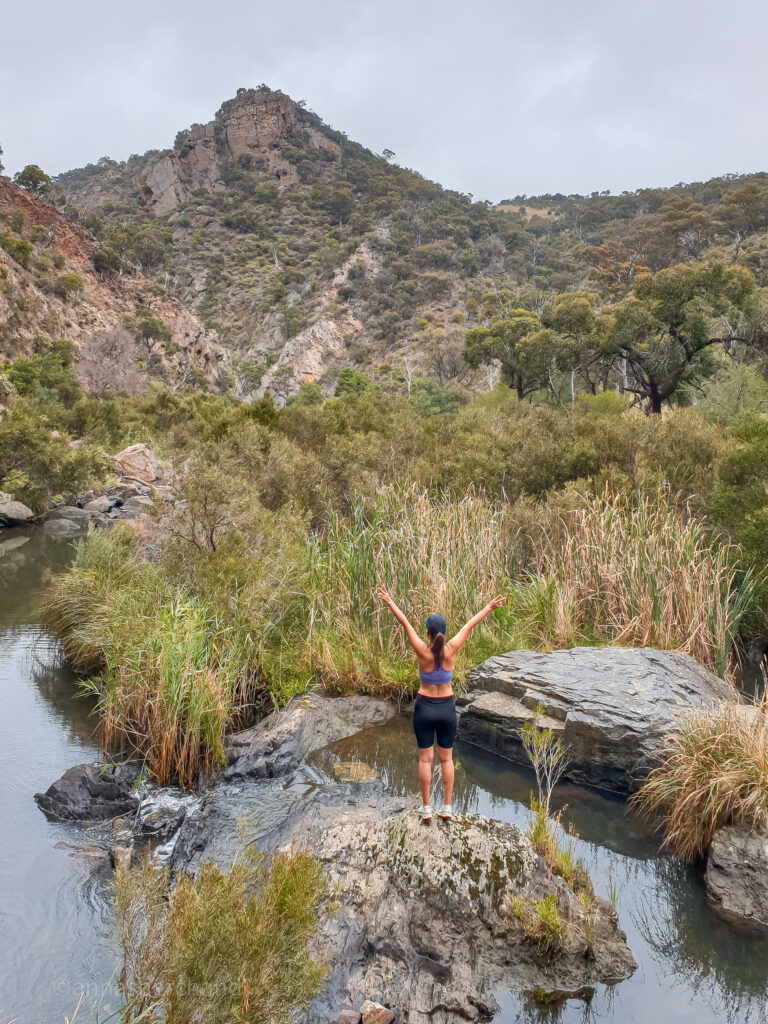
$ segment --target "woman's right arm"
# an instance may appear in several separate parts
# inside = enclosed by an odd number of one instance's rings
[[[381,601],[388,606],[399,623],[404,627],[408,641],[410,645],[417,655],[426,657],[428,653],[428,647],[424,640],[419,636],[405,615],[395,603],[388,591],[383,586],[377,587],[376,597]]]
[[[479,612],[470,619],[446,644],[446,649],[452,654],[456,654],[466,642],[474,628],[488,615],[497,608],[501,607],[506,600],[504,596],[497,596],[491,601]]]

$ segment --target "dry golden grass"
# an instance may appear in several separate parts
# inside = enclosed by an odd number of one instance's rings
[[[724,676],[728,672],[737,627],[751,594],[751,578],[738,567],[739,550],[731,545],[712,545],[702,524],[686,505],[678,506],[662,488],[654,497],[637,500],[607,491],[551,523],[545,523],[532,538],[534,569],[542,591],[550,581],[551,594],[544,594],[540,616],[541,642],[564,647],[584,639],[630,647],[651,647],[688,653],[703,665]]]
[[[704,854],[716,830],[729,824],[740,823],[752,826],[764,825],[768,817],[768,705],[764,699],[760,705],[742,705],[735,702],[688,713],[681,720],[679,732],[667,738],[667,752],[664,762],[653,770],[632,802],[642,813],[651,817],[661,810],[665,844],[681,857],[687,859]]]

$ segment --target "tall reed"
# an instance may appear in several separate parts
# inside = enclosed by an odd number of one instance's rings
[[[677,650],[689,653],[703,665],[724,676],[732,658],[734,636],[751,598],[752,578],[739,567],[739,550],[732,545],[712,543],[702,522],[695,517],[688,506],[677,505],[663,488],[655,496],[632,501],[626,494],[603,493],[551,523],[544,523],[532,538],[534,577],[517,588],[513,605],[539,643],[566,646],[582,641]]]
[[[403,633],[388,611],[375,604],[372,596],[377,583],[384,583],[418,629],[431,611],[445,615],[450,629],[457,629],[507,583],[516,566],[513,524],[509,506],[471,490],[460,496],[435,496],[416,486],[386,487],[371,498],[357,498],[346,515],[330,509],[324,529],[311,540],[310,606],[308,630],[309,656],[326,684],[335,687],[375,685],[388,680],[394,689],[411,689],[414,673]],[[475,632],[473,651],[481,653],[488,626]],[[458,670],[468,661],[465,651]]]
[[[86,545],[81,542],[73,569],[53,580],[45,599],[42,622],[62,637],[64,650],[74,663],[92,674],[83,687],[97,696],[104,745],[108,749],[126,749],[143,757],[151,774],[161,783],[173,781],[186,786],[223,761],[223,733],[233,721],[245,720],[256,693],[257,680],[252,643],[243,629],[211,611],[204,601],[166,583],[157,566],[138,560],[127,533],[118,529],[105,533],[92,533]]]

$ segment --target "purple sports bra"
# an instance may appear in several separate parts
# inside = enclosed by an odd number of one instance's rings
[[[449,670],[440,667],[436,667],[429,672],[422,672],[419,668],[418,673],[420,681],[423,685],[440,685],[452,682],[453,669]]]

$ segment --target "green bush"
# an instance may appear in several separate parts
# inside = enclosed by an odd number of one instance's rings
[[[307,1007],[323,981],[324,969],[310,954],[307,943],[316,930],[316,915],[328,885],[318,864],[302,851],[274,855],[270,863],[251,846],[241,850],[227,873],[208,860],[203,862],[196,877],[182,876],[168,892],[167,872],[158,872],[147,860],[139,867],[117,872],[114,881],[116,931],[122,952],[121,991],[125,1002],[120,1017],[124,1022],[178,1024],[232,1024],[236,1021],[251,1024],[286,1024]]]

